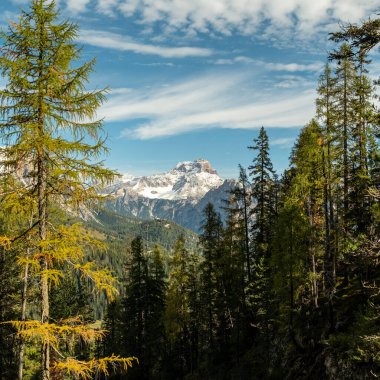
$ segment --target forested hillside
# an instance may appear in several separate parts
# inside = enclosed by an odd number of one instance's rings
[[[84,88],[95,63],[79,61],[82,53],[75,43],[78,33],[76,25],[60,21],[53,1],[33,0],[29,9],[3,33],[0,68],[7,84],[0,92],[1,130],[0,291],[0,380],[29,379],[108,379],[171,380],[300,379],[320,380],[375,379],[380,376],[380,137],[377,81],[373,81],[370,55],[380,44],[380,18],[368,20],[361,25],[347,25],[329,38],[335,44],[316,86],[315,118],[306,121],[291,152],[289,168],[282,173],[276,173],[272,164],[269,139],[264,126],[247,145],[252,158],[249,168],[239,167],[240,174],[235,188],[226,194],[225,205],[227,220],[224,224],[211,201],[203,209],[203,222],[199,236],[165,220],[144,221],[119,215],[100,208],[105,196],[99,194],[99,187],[114,183],[117,173],[104,167],[98,159],[106,150],[101,121],[96,121],[96,111],[105,98],[104,91],[89,91]],[[73,217],[83,206],[93,209],[97,219],[85,222]],[[26,163],[29,169],[22,176],[15,175]]]
[[[136,218],[131,218],[120,215],[113,212],[104,207],[100,211],[96,213],[96,218],[90,222],[82,223],[85,233],[95,237],[106,245],[106,249],[97,249],[87,253],[86,258],[89,261],[97,262],[101,267],[110,269],[114,276],[120,280],[125,279],[125,268],[130,258],[131,252],[130,248],[132,240],[137,236],[142,236],[144,249],[148,254],[155,249],[161,249],[163,262],[166,267],[168,265],[169,255],[178,237],[182,236],[186,246],[189,250],[194,250],[198,242],[198,236],[194,233],[170,221],[160,219],[148,220],[143,220]],[[107,296],[103,294],[98,294],[88,299],[88,304],[92,313],[91,318],[98,320],[103,320],[107,305]],[[124,285],[120,281],[116,287],[123,292]],[[88,290],[93,290],[91,283]]]

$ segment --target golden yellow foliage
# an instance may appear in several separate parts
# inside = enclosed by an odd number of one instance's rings
[[[39,242],[39,246],[45,257],[48,257],[50,262],[62,263],[69,262],[77,262],[83,260],[86,251],[92,249],[105,250],[105,244],[87,234],[79,222],[72,225],[61,225],[57,228],[49,232],[47,239]]]
[[[53,363],[52,368],[55,373],[59,373],[62,376],[69,376],[78,379],[88,380],[99,374],[103,374],[107,376],[112,372],[119,371],[127,371],[129,367],[132,367],[134,360],[138,365],[139,361],[136,357],[128,357],[124,358],[113,354],[109,357],[101,358],[94,358],[88,361],[78,360],[72,357],[65,357],[59,353],[59,344],[68,342],[79,338],[86,343],[91,343],[103,338],[105,331],[95,328],[91,325],[84,324],[81,316],[62,319],[59,323],[43,323],[37,320],[3,322],[11,325],[17,330],[17,334],[24,339],[30,341],[36,341],[40,342],[44,345],[48,344],[64,358]]]
[[[53,370],[60,373],[62,375],[74,376],[76,378],[88,380],[86,379],[92,379],[94,372],[91,368],[89,363],[84,361],[80,361],[73,358],[66,358],[65,361],[61,361],[57,362],[53,365]]]
[[[40,265],[39,261],[34,258],[26,257],[19,256],[18,258],[17,256],[17,263],[21,266],[23,266],[28,265],[33,267],[36,271],[39,270]]]
[[[102,373],[108,376],[110,374],[109,369],[110,365],[113,370],[120,369],[127,372],[128,367],[133,367],[133,361],[136,361],[139,365],[138,357],[131,357],[123,358],[118,355],[113,354],[109,357],[106,357],[98,359],[93,359],[90,361],[92,368],[94,368],[97,373]]]
[[[83,277],[86,277],[91,279],[97,289],[105,292],[109,300],[113,301],[115,297],[119,293],[116,287],[118,281],[112,276],[111,272],[107,269],[98,269],[93,262],[88,262],[84,264],[76,264],[75,267],[77,269],[81,272]]]
[[[40,274],[41,278],[46,279],[50,282],[57,286],[59,282],[59,279],[64,277],[64,276],[61,270],[53,269],[45,269],[47,270],[40,271]]]
[[[63,375],[73,376],[76,378],[87,380],[88,379],[92,379],[94,375],[105,374],[103,375],[109,376],[111,371],[121,370],[125,372],[129,369],[128,368],[133,366],[133,362],[135,361],[139,364],[137,357],[131,357],[123,358],[117,355],[112,354],[112,356],[99,359],[92,359],[87,362],[78,360],[74,358],[67,358],[63,361],[56,362],[53,367],[54,370],[59,372]]]
[[[83,324],[80,317],[62,320],[60,324],[52,323],[44,323],[37,320],[19,321],[10,321],[5,323],[11,324],[17,331],[17,334],[25,340],[34,341],[40,341],[44,345],[48,343],[56,349],[58,349],[60,341],[68,341],[72,338],[80,337],[84,342],[88,343],[93,342],[103,337],[105,332],[104,330],[95,329],[89,325]]]
[[[0,236],[0,246],[4,247],[5,249],[9,249],[11,244],[11,239],[7,236]]]

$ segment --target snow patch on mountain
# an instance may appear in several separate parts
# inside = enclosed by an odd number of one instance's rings
[[[123,215],[138,217],[144,219],[158,218],[172,220],[181,225],[194,231],[199,232],[203,219],[203,210],[208,201],[213,203],[224,219],[225,213],[223,199],[228,199],[228,192],[236,185],[234,180],[223,180],[207,160],[200,159],[193,161],[179,162],[173,169],[165,173],[147,176],[135,177],[125,175],[117,182],[106,189],[106,193],[112,197],[108,202],[109,208]]]
[[[123,196],[126,194],[133,197],[142,197],[152,199],[179,200],[183,199],[197,201],[201,199],[207,192],[222,185],[224,181],[211,166],[209,162],[202,159],[194,161],[187,161],[178,163],[175,168],[165,173],[148,176],[134,177],[124,175],[120,181],[108,188],[108,192],[117,196]]]

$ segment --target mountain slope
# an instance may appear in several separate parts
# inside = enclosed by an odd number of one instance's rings
[[[193,161],[180,162],[169,172],[150,176],[138,177],[126,177],[109,187],[106,192],[111,195],[111,200],[107,203],[110,209],[122,215],[133,216],[144,219],[152,219],[157,218],[171,220],[198,233],[202,223],[202,212],[208,202],[212,202],[224,218],[222,199],[228,199],[228,193],[234,186],[235,182],[231,180],[223,180],[206,160],[200,159]]]
[[[156,244],[162,248],[164,262],[167,263],[176,241],[181,235],[185,238],[186,246],[190,251],[196,251],[199,238],[195,233],[178,225],[173,222],[164,220],[143,220],[132,217],[123,216],[106,209],[102,209],[96,213],[96,217],[86,221],[81,220],[87,233],[106,244],[108,250],[89,250],[87,253],[87,259],[97,263],[102,267],[108,268],[119,281],[120,291],[123,292],[122,280],[125,278],[126,266],[130,258],[130,246],[131,240],[137,236],[141,236],[143,240],[144,250],[144,254],[148,255]],[[91,302],[94,312],[94,319],[101,320],[104,316],[104,312],[106,309],[107,299],[103,293],[95,293]]]

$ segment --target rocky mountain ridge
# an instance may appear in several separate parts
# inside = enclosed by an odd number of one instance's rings
[[[139,177],[126,176],[106,189],[106,193],[110,195],[111,199],[108,203],[109,208],[123,215],[138,217],[144,219],[151,219],[155,218],[171,220],[198,233],[203,219],[202,212],[207,202],[212,202],[218,210],[224,216],[222,200],[228,198],[228,193],[236,183],[232,180],[223,180],[207,160],[200,159],[193,161],[179,162],[174,168],[165,173]]]

